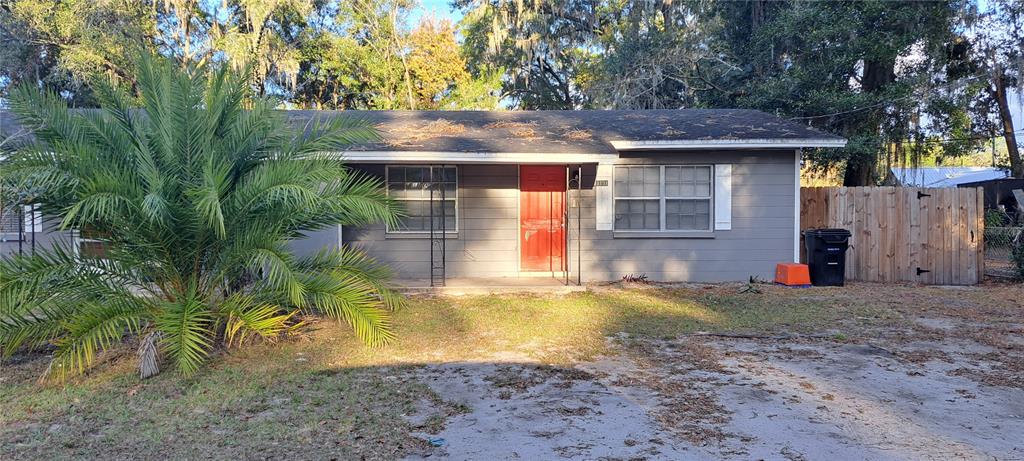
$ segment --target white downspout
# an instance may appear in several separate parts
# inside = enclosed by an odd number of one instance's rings
[[[800,263],[800,213],[801,207],[800,192],[801,184],[800,177],[801,161],[802,157],[800,148],[795,150],[794,175],[794,224],[793,239],[794,243],[793,252],[793,262]]]

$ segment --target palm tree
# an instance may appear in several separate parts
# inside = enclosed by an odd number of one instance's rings
[[[90,368],[99,352],[134,337],[139,340],[140,373],[145,377],[159,371],[158,363],[169,362],[183,374],[196,372],[214,347],[243,344],[258,338],[272,340],[296,325],[300,312],[345,320],[366,344],[383,344],[393,339],[389,313],[401,299],[388,285],[389,271],[354,249],[327,249],[303,258],[290,251],[289,242],[311,232],[339,224],[395,223],[398,211],[377,180],[346,168],[334,154],[352,143],[373,139],[377,133],[363,121],[340,117],[321,119],[293,127],[270,99],[252,98],[247,73],[195,68],[182,70],[162,57],[144,57],[139,61],[136,96],[112,81],[94,85],[103,109],[83,111],[69,110],[58,95],[22,87],[10,97],[10,108],[24,126],[34,128],[35,143],[7,154],[0,167],[2,177],[32,188],[45,215],[59,221],[60,228],[100,236],[104,249],[103,258],[87,257],[66,246],[0,261],[0,350],[6,357],[20,349],[56,346],[47,376],[62,379]]]

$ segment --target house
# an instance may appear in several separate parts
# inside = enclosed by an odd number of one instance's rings
[[[384,139],[379,143],[357,146],[343,154],[350,165],[385,180],[390,195],[405,204],[409,214],[397,228],[378,226],[319,233],[299,244],[305,249],[341,244],[356,246],[394,268],[399,278],[438,282],[451,277],[487,278],[545,276],[585,282],[615,280],[629,274],[670,281],[715,281],[746,280],[751,276],[771,279],[776,263],[798,260],[799,176],[801,148],[844,146],[844,139],[754,110],[652,110],[648,111],[480,111],[288,112],[298,123],[319,116],[342,114],[365,117],[378,127]]]
[[[893,179],[899,185],[911,187],[956,187],[961,184],[1007,178],[1008,174],[1007,170],[994,167],[978,167],[928,167],[906,168],[894,167],[889,169]]]
[[[1002,221],[1001,225],[1011,226],[1024,225],[1024,179],[1005,178],[960,183],[956,187],[969,188],[982,188],[984,195],[984,207],[986,211],[997,211],[996,215],[986,218],[997,219],[996,223]],[[996,224],[987,222],[987,227]]]
[[[756,110],[690,110],[628,111],[288,111],[287,116],[298,125],[317,117],[349,116],[366,118],[380,130],[382,141],[355,146],[341,154],[350,166],[382,179],[390,195],[403,204],[408,213],[398,226],[344,227],[315,233],[293,243],[297,252],[309,252],[325,246],[351,245],[391,266],[399,279],[437,286],[452,278],[497,279],[544,277],[572,282],[616,280],[628,274],[666,281],[730,281],[772,277],[776,263],[799,259],[799,172],[802,148],[843,147],[846,140]]]

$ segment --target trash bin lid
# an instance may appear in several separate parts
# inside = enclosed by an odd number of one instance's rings
[[[816,236],[825,237],[849,237],[852,235],[851,232],[845,229],[837,228],[821,228],[819,229],[809,229],[804,231],[804,235]]]

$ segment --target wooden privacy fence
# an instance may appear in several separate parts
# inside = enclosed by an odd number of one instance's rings
[[[846,255],[846,280],[885,282],[909,281],[930,284],[969,285],[978,283],[984,274],[984,228],[983,197],[982,188],[840,187],[801,188],[801,230],[816,228],[842,228],[851,231],[850,248]]]

